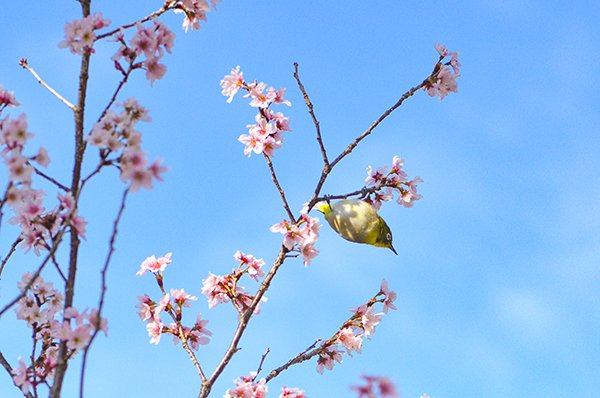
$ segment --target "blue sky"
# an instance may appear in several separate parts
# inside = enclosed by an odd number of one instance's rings
[[[174,260],[165,276],[166,285],[200,295],[201,281],[210,272],[224,275],[235,265],[232,255],[238,249],[273,262],[282,239],[267,229],[286,216],[261,156],[245,157],[237,138],[253,120],[254,112],[239,96],[230,106],[220,94],[219,80],[238,64],[248,78],[287,88],[292,129],[273,160],[293,210],[297,213],[314,189],[321,167],[314,129],[292,75],[295,61],[313,102],[329,152],[336,155],[406,91],[428,75],[437,57],[433,44],[439,41],[460,54],[459,92],[441,102],[420,92],[391,116],[334,171],[324,188],[325,193],[345,193],[361,188],[367,166],[389,165],[394,154],[405,158],[408,175],[421,175],[423,199],[410,210],[389,203],[380,210],[393,231],[398,258],[387,250],[344,242],[325,224],[317,245],[322,254],[306,269],[299,260],[286,262],[268,293],[261,315],[254,319],[241,343],[242,348],[213,390],[220,397],[235,378],[255,369],[266,347],[272,349],[263,368],[275,368],[319,338],[328,338],[349,315],[348,309],[369,300],[385,277],[398,295],[397,310],[384,317],[371,341],[365,341],[363,351],[321,376],[315,372],[315,361],[294,367],[269,384],[274,397],[282,385],[302,387],[310,397],[354,396],[348,389],[363,373],[390,376],[404,397],[416,397],[426,392],[433,397],[540,397],[593,396],[599,391],[600,213],[600,135],[598,56],[600,7],[594,2],[489,1],[429,2],[289,2],[271,1],[237,2],[225,0],[198,32],[182,33],[180,15],[168,15],[163,19],[177,35],[173,54],[165,59],[169,73],[151,88],[141,73],[132,79],[120,100],[135,96],[150,112],[153,122],[140,126],[146,150],[170,167],[163,184],[130,196],[110,271],[106,314],[110,323],[109,337],[98,339],[91,354],[86,397],[196,395],[200,383],[185,353],[165,338],[158,347],[149,345],[145,327],[135,313],[136,295],[158,293],[150,277],[135,277],[140,262],[147,256],[172,251]],[[76,1],[22,6],[14,2],[2,6],[0,84],[14,92],[22,105],[10,113],[27,112],[35,146],[46,146],[52,160],[49,172],[65,181],[69,179],[72,124],[70,112],[17,65],[21,56],[64,96],[75,99],[79,58],[56,46],[62,40],[64,23],[78,16]],[[96,307],[99,271],[123,186],[114,170],[100,177],[82,200],[81,214],[89,220],[88,238],[81,253],[76,305]],[[91,72],[88,121],[95,120],[119,79],[108,58],[117,50],[113,42],[97,45]],[[231,339],[235,318],[234,309],[222,306],[210,311],[201,296],[192,309],[210,320],[213,341],[198,353],[210,371]],[[10,313],[1,319],[0,349],[11,362],[28,353],[28,330]],[[116,26],[134,20],[161,5],[135,0],[125,6],[105,0],[93,3]],[[0,285],[0,303],[5,303],[16,295],[16,279],[38,261],[31,253],[6,267]],[[17,231],[2,225],[0,247],[4,256]],[[77,360],[67,379],[65,397],[76,396]],[[0,372],[2,397],[18,397],[5,372]]]

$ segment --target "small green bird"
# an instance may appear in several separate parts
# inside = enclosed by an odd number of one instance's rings
[[[342,237],[347,240],[358,243],[363,243],[379,247],[388,248],[398,255],[392,244],[392,234],[390,228],[372,205],[362,200],[343,200],[331,204],[327,202],[320,202],[315,205],[315,209],[323,213],[330,226]]]

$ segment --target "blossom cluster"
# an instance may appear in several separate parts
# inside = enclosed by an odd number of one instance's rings
[[[58,359],[58,346],[60,341],[66,342],[68,359],[86,347],[97,329],[107,333],[108,328],[106,319],[100,317],[97,310],[85,310],[81,313],[74,307],[64,309],[64,297],[58,290],[54,289],[53,284],[45,281],[39,276],[32,281],[33,275],[25,273],[18,285],[19,289],[23,290],[29,285],[26,295],[18,301],[15,311],[18,319],[24,320],[33,331],[34,347],[39,347],[39,352],[34,351],[32,364],[27,364],[24,359],[19,358],[19,366],[13,369],[13,381],[26,394],[31,388],[44,383],[53,377]]]
[[[432,97],[437,95],[440,101],[451,92],[456,93],[458,90],[456,78],[460,76],[459,69],[461,65],[457,58],[458,58],[459,52],[449,52],[446,47],[436,42],[435,48],[440,56],[439,63],[440,67],[438,73],[422,88]],[[450,57],[450,60],[443,64],[442,63],[445,57]]]
[[[175,6],[175,13],[185,13],[184,20],[182,26],[186,33],[190,28],[194,30],[200,30],[200,21],[207,21],[206,14],[211,10],[207,0],[178,0]],[[216,8],[216,4],[222,0],[210,0],[210,4],[214,10]]]
[[[229,104],[240,89],[247,91],[243,98],[250,98],[250,106],[258,108],[258,112],[254,119],[256,123],[247,125],[248,130],[248,134],[243,134],[239,136],[238,141],[245,145],[244,154],[250,157],[252,152],[256,154],[263,153],[268,156],[272,156],[274,151],[282,146],[283,142],[283,132],[291,130],[289,122],[289,118],[285,117],[283,113],[274,111],[270,109],[272,105],[283,104],[291,106],[290,102],[284,99],[285,92],[284,88],[276,89],[272,87],[267,87],[266,83],[256,81],[249,83],[245,81],[239,66],[235,67],[230,74],[225,76],[220,83],[223,95],[228,97],[227,101]]]
[[[114,163],[120,168],[122,182],[129,182],[132,191],[137,191],[141,186],[151,190],[154,178],[162,182],[161,174],[167,170],[158,160],[148,165],[147,154],[141,150],[141,133],[134,128],[138,121],[150,121],[147,109],[138,104],[137,99],[131,98],[118,105],[122,110],[119,114],[109,110],[93,128],[87,138],[89,144],[98,147],[101,151],[101,155],[105,160],[111,152],[119,152],[121,156],[111,161],[105,161],[105,164]]]
[[[245,274],[257,281],[259,277],[265,276],[262,268],[265,263],[264,260],[255,258],[253,255],[244,253],[240,251],[236,251],[233,258],[239,263],[237,268],[232,270],[230,274],[222,276],[209,273],[209,275],[203,282],[202,293],[207,297],[209,308],[213,308],[222,303],[232,302],[240,315],[244,313],[251,305],[255,296],[245,292],[244,287],[238,285],[239,280]],[[254,310],[255,315],[260,312],[260,302]],[[262,297],[261,302],[267,301],[265,297]]]
[[[59,43],[59,47],[64,48],[69,48],[70,53],[82,55],[87,52],[92,52],[94,51],[92,47],[97,37],[95,31],[110,25],[111,21],[104,19],[102,13],[95,13],[89,16],[66,23],[64,28],[65,34],[64,40]]]
[[[266,379],[263,378],[256,382],[256,372],[250,372],[249,376],[244,376],[234,380],[235,387],[228,389],[222,398],[263,398],[267,396],[268,390],[266,383]],[[297,388],[282,387],[282,391],[278,398],[308,398],[304,393],[304,391]]]
[[[59,204],[50,211],[46,211],[43,200],[45,193],[32,187],[32,175],[35,170],[32,162],[46,168],[50,162],[47,150],[41,147],[35,156],[24,156],[25,145],[34,135],[28,131],[28,124],[26,115],[22,114],[15,118],[8,116],[0,120],[0,155],[8,169],[10,184],[2,201],[12,208],[14,215],[8,222],[19,226],[21,230],[20,239],[20,246],[27,251],[33,248],[37,255],[42,250],[50,249],[49,241],[58,231],[61,225],[69,225],[76,230],[80,237],[85,238],[86,222],[84,218],[78,215],[75,201],[70,192],[58,195]],[[0,90],[0,98],[4,98],[3,103],[7,105],[17,105],[13,95]]]
[[[409,180],[407,175],[402,168],[405,162],[400,158],[394,155],[391,168],[388,172],[386,167],[382,167],[375,170],[369,165],[367,169],[367,177],[364,184],[369,188],[370,192],[365,200],[373,205],[376,209],[380,209],[382,201],[389,201],[393,199],[395,193],[398,194],[397,203],[407,207],[412,207],[414,201],[421,199],[421,195],[417,193],[417,184],[424,181],[419,177]]]
[[[388,377],[382,377],[365,375],[361,377],[365,380],[366,384],[361,386],[353,386],[350,388],[358,393],[357,398],[397,398],[399,397],[394,384]]]
[[[369,302],[362,305],[355,309],[351,309],[353,315],[347,320],[333,337],[321,344],[322,350],[317,361],[317,371],[322,374],[325,369],[332,370],[334,366],[335,362],[341,363],[344,352],[351,356],[353,352],[361,352],[362,345],[364,337],[369,338],[374,334],[376,326],[380,323],[382,315],[388,312],[389,309],[395,310],[396,308],[393,303],[397,297],[396,293],[389,289],[387,281],[384,279],[381,283],[380,290]],[[374,305],[377,303],[383,303],[383,309],[381,313],[375,313]]]
[[[202,319],[199,312],[193,326],[189,327],[182,325],[183,309],[191,307],[191,301],[196,301],[197,297],[190,295],[183,289],[171,289],[169,294],[164,290],[163,285],[162,273],[171,262],[172,253],[168,253],[164,256],[157,258],[153,255],[145,259],[140,265],[140,269],[136,274],[142,277],[147,271],[154,274],[163,296],[159,301],[154,301],[146,294],[137,297],[138,301],[137,308],[140,319],[147,322],[146,328],[149,335],[151,344],[159,344],[162,334],[169,334],[173,336],[173,343],[177,344],[181,341],[186,343],[192,350],[198,350],[199,346],[209,344],[209,336],[213,335],[206,327],[208,321]],[[174,321],[165,326],[161,317],[165,313]]]
[[[320,253],[314,247],[319,235],[319,230],[321,226],[318,218],[313,218],[303,213],[299,222],[293,224],[286,220],[272,226],[270,230],[275,233],[279,232],[284,235],[283,246],[290,251],[294,250],[298,250],[303,257],[305,267]]]
[[[115,62],[115,67],[122,72],[126,74],[125,69],[121,63],[123,58],[131,69],[142,68],[146,70],[146,78],[152,83],[163,78],[167,70],[166,66],[160,62],[165,53],[170,53],[174,43],[175,35],[166,25],[154,19],[152,26],[147,27],[140,23],[136,24],[136,32],[130,40],[129,44],[125,41],[123,29],[114,35],[114,40],[121,43],[121,46],[111,59]],[[143,56],[143,61],[138,61],[140,56]]]

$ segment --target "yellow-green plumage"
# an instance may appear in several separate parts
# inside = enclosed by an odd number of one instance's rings
[[[323,213],[330,226],[341,236],[345,239],[353,242],[388,248],[397,254],[392,245],[392,237],[391,230],[383,219],[378,214],[375,208],[370,204],[362,200],[343,200],[333,203],[321,202],[316,205],[316,209]]]

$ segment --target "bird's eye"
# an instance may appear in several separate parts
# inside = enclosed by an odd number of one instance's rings
[[[387,233],[386,237],[388,241],[391,241],[392,239],[391,233]]]

